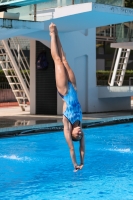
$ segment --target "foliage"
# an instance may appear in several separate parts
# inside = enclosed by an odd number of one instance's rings
[[[106,4],[118,6],[122,6],[123,4],[123,0],[96,0],[96,3]]]
[[[133,8],[133,0],[125,0],[125,7],[132,8]]]
[[[98,80],[108,80],[110,72],[111,71],[106,71],[100,70],[96,72],[97,81]],[[129,77],[133,77],[133,70],[127,70],[125,74],[124,80],[129,80]]]
[[[8,82],[6,77],[5,76],[4,71],[2,70],[0,70],[0,82]],[[26,76],[28,71],[29,74],[29,70],[23,70],[23,72]],[[9,74],[11,74],[10,71]]]

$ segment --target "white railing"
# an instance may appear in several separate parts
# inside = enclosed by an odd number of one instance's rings
[[[30,78],[29,65],[20,46],[18,39],[16,38],[17,39],[2,40],[0,43],[0,64],[4,72],[10,86],[12,90],[19,105],[22,109],[24,112],[26,105],[27,107],[27,101],[30,101],[30,96],[29,92],[30,88]]]
[[[19,69],[21,72],[21,74],[28,88],[30,88],[30,73],[29,69],[30,69],[29,63],[28,63],[22,50],[19,42],[18,38],[12,38],[8,40],[8,41],[13,48],[11,49],[14,57]],[[26,76],[25,74],[26,71]]]

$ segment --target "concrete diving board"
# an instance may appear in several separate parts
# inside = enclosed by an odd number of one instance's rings
[[[42,20],[37,22],[18,20],[4,19],[0,19],[0,40],[6,38],[17,36],[23,36],[32,38],[37,39],[45,39],[45,37],[48,41],[49,35],[49,26],[51,22],[55,23],[57,25],[59,33],[64,33],[82,30],[104,26],[111,24],[114,24],[121,23],[129,21],[133,21],[133,9],[114,6],[94,3],[81,3],[83,4],[79,4],[56,8],[51,9],[42,11],[42,12],[37,14],[37,16],[41,15]],[[46,21],[46,16],[50,16],[49,17]]]
[[[122,42],[120,43],[111,43],[111,48],[116,48],[129,49],[133,50],[133,42]]]
[[[51,11],[47,12],[48,15],[51,16],[49,20],[45,21],[45,25],[44,29],[48,31],[48,26],[51,20],[52,21],[57,25],[59,30],[62,32],[74,31],[81,30],[88,28],[92,28],[109,25],[112,24],[116,24],[131,21],[133,21],[133,9],[120,7],[116,6],[107,5],[94,3],[81,3],[83,4],[79,4],[52,9],[52,13]],[[45,11],[44,9],[44,13],[45,15]],[[42,15],[43,17],[43,12]]]

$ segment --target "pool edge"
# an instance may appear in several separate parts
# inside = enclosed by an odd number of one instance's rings
[[[58,131],[62,131],[63,129],[63,124],[61,123],[52,123],[48,124],[41,124],[35,125],[19,126],[13,127],[1,128],[0,131],[0,138],[6,137],[19,136],[32,134],[36,134],[40,133],[38,132],[43,133],[41,132],[46,133]],[[125,123],[133,122],[133,116],[131,115],[127,116],[123,116],[115,117],[105,118],[94,120],[83,120],[82,125],[83,128],[91,128],[101,126],[111,125]]]

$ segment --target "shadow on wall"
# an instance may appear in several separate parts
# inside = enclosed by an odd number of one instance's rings
[[[54,64],[53,60],[51,56],[51,52],[49,48],[40,42],[38,41],[36,41],[36,59],[41,51],[45,51],[46,55],[47,63],[48,61],[48,66],[46,70],[38,70],[36,67],[36,114],[40,114],[55,115],[57,114],[57,93],[55,79],[55,71]]]

